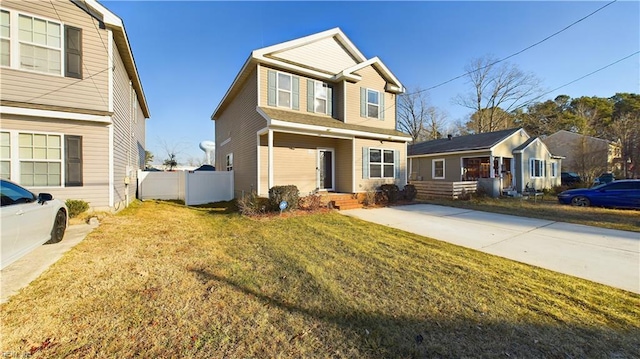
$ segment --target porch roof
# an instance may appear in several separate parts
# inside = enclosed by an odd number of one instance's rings
[[[348,124],[328,116],[323,116],[282,110],[266,107],[258,107],[258,109],[268,116],[271,119],[292,123],[306,125],[315,126],[332,129],[355,131],[357,132],[374,134],[377,139],[382,135],[396,138],[404,138],[407,142],[411,139],[409,135],[399,131],[395,130],[377,128],[359,125]]]

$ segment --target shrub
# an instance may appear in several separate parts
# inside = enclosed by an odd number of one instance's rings
[[[306,210],[313,211],[319,209],[321,206],[322,197],[318,194],[310,194],[310,195],[303,197],[302,196],[299,200],[299,208]]]
[[[412,201],[416,198],[417,194],[417,190],[415,186],[411,184],[407,184],[404,188],[404,198],[407,200]]]
[[[293,210],[297,209],[299,201],[299,192],[298,188],[294,185],[285,185],[283,186],[276,186],[272,187],[269,191],[269,204],[270,210],[275,211],[280,211],[279,206],[282,201],[286,201],[288,204],[287,210]]]
[[[366,206],[371,206],[376,204],[377,191],[375,190],[368,190],[368,191],[364,193],[363,204]]]
[[[394,203],[398,200],[399,194],[399,189],[397,185],[393,184],[384,184],[380,186],[380,188],[389,203]]]
[[[67,207],[69,212],[68,214],[70,218],[73,218],[86,211],[89,209],[89,205],[86,201],[80,200],[67,199],[65,203]]]
[[[266,212],[268,201],[267,199],[259,197],[256,192],[252,192],[246,195],[245,195],[237,200],[236,204],[241,214],[249,216],[254,216]]]

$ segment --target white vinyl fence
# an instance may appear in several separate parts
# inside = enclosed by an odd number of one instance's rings
[[[139,171],[138,180],[138,190],[140,199],[184,200],[186,205],[195,205],[221,201],[225,201],[234,199],[233,171],[189,171],[157,172]]]

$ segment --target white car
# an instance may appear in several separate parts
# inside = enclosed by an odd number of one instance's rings
[[[68,211],[65,203],[57,199],[53,199],[53,195],[46,193],[41,193],[37,196],[26,189],[12,182],[5,180],[0,180],[1,184],[0,189],[1,198],[0,217],[0,250],[1,254],[0,263],[1,270],[44,243],[56,243],[62,240],[68,223]]]

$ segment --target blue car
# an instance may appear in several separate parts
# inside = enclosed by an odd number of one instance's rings
[[[561,192],[558,196],[559,202],[563,204],[570,204],[576,206],[596,206],[620,208],[633,208],[640,209],[640,180],[618,180],[611,182],[602,184],[589,188],[573,189]]]

